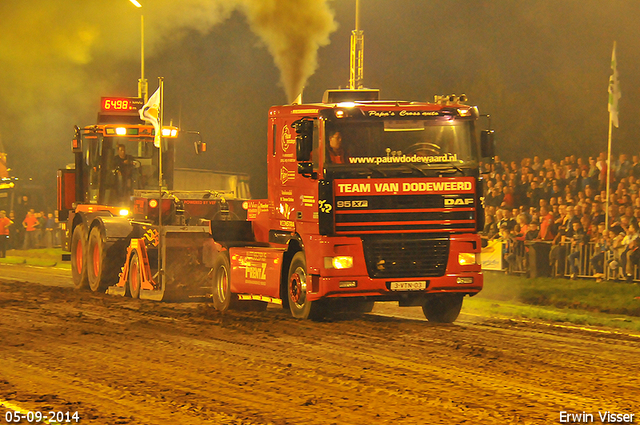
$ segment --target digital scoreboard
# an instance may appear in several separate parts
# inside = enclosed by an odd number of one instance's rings
[[[116,114],[121,113],[129,114],[132,113],[137,113],[137,111],[143,107],[144,103],[143,98],[124,97],[101,97],[101,112],[104,113]]]

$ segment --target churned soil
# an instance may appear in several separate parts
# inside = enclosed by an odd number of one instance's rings
[[[78,412],[81,424],[558,424],[561,410],[573,413],[607,411],[640,415],[640,379],[638,375],[640,336],[553,326],[543,322],[519,322],[464,314],[452,325],[429,324],[416,309],[400,309],[392,305],[376,305],[374,313],[356,317],[338,317],[322,322],[294,320],[285,310],[272,308],[260,313],[242,312],[218,313],[207,303],[159,303],[73,290],[67,271],[27,270],[22,277],[7,278],[7,265],[0,268],[0,423],[6,423],[7,402],[26,411]]]

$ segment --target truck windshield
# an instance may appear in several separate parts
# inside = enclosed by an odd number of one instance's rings
[[[451,163],[460,164],[477,160],[474,121],[470,120],[442,119],[432,119],[428,120],[406,120],[354,121],[327,122],[325,129],[326,162],[336,164],[368,164],[372,165],[409,163],[418,165],[423,164]]]
[[[158,165],[158,150],[154,145],[152,136],[116,137],[104,137],[100,134],[92,133],[83,134],[82,146],[83,150],[84,182],[86,201],[93,203],[104,203],[114,205],[126,202],[135,190],[157,190],[159,186]],[[171,144],[163,139],[163,181],[168,183],[172,182],[172,167],[167,165],[172,155]]]
[[[120,137],[114,138],[104,137],[103,154],[107,155],[107,166],[112,173],[117,175],[118,171],[122,171],[122,175],[130,179],[130,183],[131,189],[149,190],[158,188],[158,149],[154,146],[152,137],[137,137],[133,138]],[[124,147],[124,154],[128,160],[124,166],[118,158],[120,150],[119,147]],[[118,170],[119,167],[124,167],[126,170]]]

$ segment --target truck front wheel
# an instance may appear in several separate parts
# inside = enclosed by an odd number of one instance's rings
[[[306,269],[306,260],[303,252],[297,252],[292,259],[289,270],[288,277],[288,285],[287,290],[289,306],[293,317],[300,319],[305,319],[318,320],[324,317],[324,307],[320,301],[310,301],[308,298],[308,285]]]
[[[426,299],[422,306],[423,313],[429,322],[442,323],[451,323],[456,320],[461,310],[463,302],[464,294],[438,294],[440,295],[431,296]]]
[[[73,229],[71,245],[71,266],[74,285],[76,289],[86,289],[89,287],[89,283],[87,273],[86,249],[87,237],[87,232],[84,224],[79,224]]]

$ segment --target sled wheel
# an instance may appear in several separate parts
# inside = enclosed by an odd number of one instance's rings
[[[127,286],[128,292],[131,297],[135,299],[139,298],[141,289],[142,277],[142,270],[138,255],[135,251],[131,256],[129,263],[129,270],[128,275]]]

